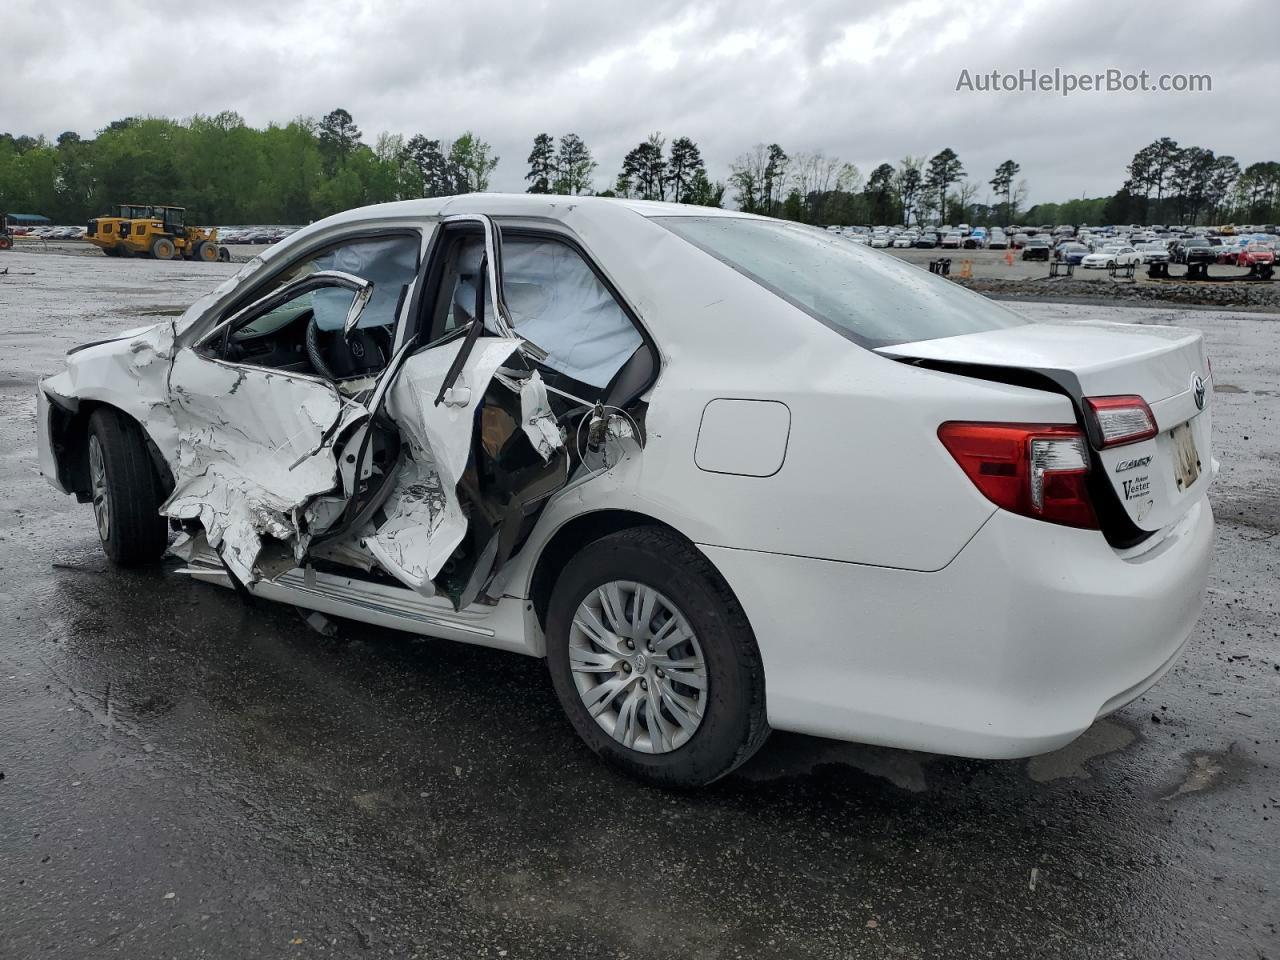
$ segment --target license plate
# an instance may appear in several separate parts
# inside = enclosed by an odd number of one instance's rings
[[[1170,433],[1171,444],[1173,449],[1174,471],[1175,480],[1180,490],[1186,490],[1196,482],[1200,472],[1201,465],[1190,422],[1174,427]]]

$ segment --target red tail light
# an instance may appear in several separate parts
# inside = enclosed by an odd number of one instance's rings
[[[1099,526],[1087,489],[1089,464],[1087,444],[1083,433],[1076,426],[947,422],[938,429],[939,438],[980,492],[998,506],[1018,514],[1059,524],[1096,530]]]
[[[1148,439],[1158,434],[1153,414],[1143,398],[1135,395],[1122,396],[1086,397],[1083,402],[1091,420],[1091,428],[1095,431],[1093,439],[1099,449],[1133,443]]]

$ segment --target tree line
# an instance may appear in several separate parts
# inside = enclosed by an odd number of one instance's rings
[[[879,164],[864,177],[855,165],[820,151],[790,154],[778,143],[759,143],[735,159],[724,182],[710,178],[698,144],[686,135],[669,140],[655,131],[627,152],[615,177],[597,190],[598,163],[579,134],[535,135],[524,176],[529,193],[590,194],[719,206],[729,202],[743,210],[812,224],[1043,223],[1164,223],[1275,222],[1280,219],[1280,163],[1266,160],[1242,168],[1233,157],[1162,137],[1135,153],[1119,191],[1110,196],[1025,206],[1028,188],[1019,163],[1009,158],[975,183],[953,148]],[[40,137],[0,133],[0,209],[44,214],[56,222],[74,223],[105,212],[115,202],[168,203],[187,207],[189,222],[302,224],[362,204],[487,190],[499,160],[489,144],[468,130],[453,139],[380,133],[369,146],[348,110],[338,108],[319,120],[304,117],[255,129],[232,111],[179,121],[155,117],[118,119],[88,140],[69,130],[52,142]]]
[[[211,224],[259,223],[304,224],[339,211],[364,204],[486,190],[498,161],[490,145],[468,130],[454,139],[380,134],[369,147],[349,112],[337,108],[318,121],[306,117],[260,129],[248,126],[237,113],[227,112],[180,121],[164,118],[127,118],[111,123],[90,140],[68,130],[54,140],[0,133],[0,210],[43,214],[60,223],[75,223],[106,212],[114,202],[161,203],[187,207],[188,222]]]

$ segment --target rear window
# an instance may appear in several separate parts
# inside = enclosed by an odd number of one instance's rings
[[[886,254],[876,252],[819,229],[776,221],[722,216],[714,217],[660,217],[653,220],[853,341],[870,348],[1024,325],[1031,321],[954,283]]]

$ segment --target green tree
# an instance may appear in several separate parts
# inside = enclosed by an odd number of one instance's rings
[[[726,187],[723,182],[712,183],[708,179],[704,168],[698,168],[693,175],[688,192],[683,201],[690,204],[712,207],[721,207]]]
[[[546,194],[551,192],[553,184],[557,178],[554,138],[548,133],[540,133],[535,137],[532,150],[528,158],[529,171],[524,178],[531,183],[526,192],[540,194]]]
[[[864,190],[871,218],[877,224],[891,224],[897,219],[893,201],[894,199],[895,169],[888,163],[881,163],[868,177]]]
[[[410,162],[418,177],[418,195],[424,197],[439,197],[453,195],[466,191],[467,187],[463,173],[455,167],[451,158],[442,147],[442,142],[437,139],[429,139],[420,134],[411,137],[405,146]]]
[[[354,150],[362,135],[349,112],[342,108],[337,108],[326,115],[319,125],[319,138],[320,148],[325,160],[326,171],[332,175],[336,169]]]
[[[989,182],[996,195],[1002,199],[1002,221],[1005,226],[1009,225],[1015,217],[1013,201],[1014,187],[1015,180],[1020,170],[1020,165],[1012,160],[1006,160],[996,168],[994,177]]]
[[[633,191],[640,199],[653,200],[665,200],[667,162],[663,154],[665,141],[659,133],[651,133],[648,138],[626,154],[618,180],[618,188],[625,187],[628,197]]]
[[[933,192],[938,199],[939,217],[943,223],[947,222],[947,188],[964,176],[964,169],[958,157],[951,148],[945,148],[929,160],[925,183],[925,187]]]
[[[592,177],[597,165],[584,141],[576,133],[569,133],[561,136],[555,161],[556,173],[555,191],[561,194],[576,195],[590,192],[592,187]]]
[[[902,212],[904,225],[910,225],[912,214],[916,211],[917,202],[923,183],[923,158],[907,155],[899,164],[895,180],[898,204]]]
[[[469,192],[484,192],[488,190],[490,178],[500,158],[492,155],[490,144],[476,137],[471,131],[467,131],[452,144],[448,154],[450,162]]]
[[[705,182],[705,166],[697,145],[689,137],[679,137],[672,142],[667,167],[667,178],[671,188],[673,201],[679,203],[690,202],[688,198],[693,190],[695,178],[701,173]]]

